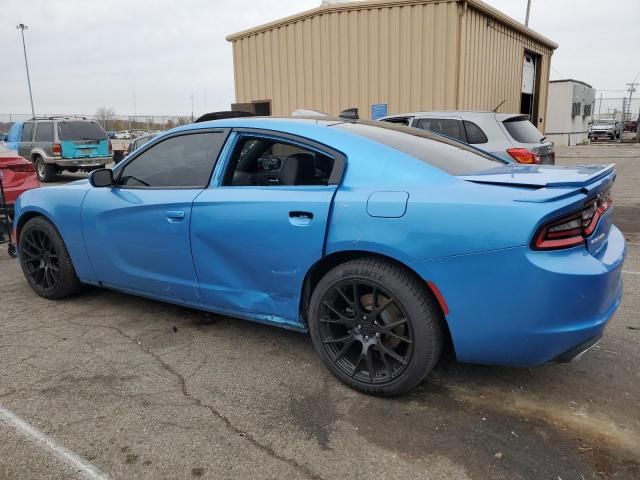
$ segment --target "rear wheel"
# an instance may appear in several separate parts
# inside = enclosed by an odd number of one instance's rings
[[[419,384],[432,369],[440,356],[443,341],[442,326],[442,315],[426,285],[403,268],[388,261],[370,258],[348,262],[333,269],[320,281],[312,296],[309,313],[309,324],[314,347],[323,361],[336,377],[351,387],[366,393],[385,396],[397,395],[405,392]]]
[[[81,284],[77,276],[64,242],[54,225],[43,217],[35,217],[27,222],[20,232],[18,253],[21,266],[28,283],[37,294],[48,299],[61,299],[79,292],[81,288]]]
[[[57,170],[56,165],[45,162],[41,156],[37,156],[35,159],[35,167],[36,171],[39,181],[44,183],[51,182],[55,180],[57,174]]]

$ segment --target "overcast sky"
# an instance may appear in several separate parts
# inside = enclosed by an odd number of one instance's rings
[[[30,112],[21,41],[16,24],[27,23],[26,37],[36,113],[78,113],[93,114],[98,106],[113,107],[118,114],[134,114],[142,114],[190,114],[193,93],[196,113],[228,109],[234,99],[231,45],[225,39],[226,35],[320,5],[318,0],[1,0],[0,33],[0,114]],[[605,96],[621,96],[624,89],[640,72],[640,0],[533,0],[530,27],[561,45],[552,58],[552,79],[573,78],[583,80],[604,91]],[[489,0],[488,3],[524,23],[526,0]]]

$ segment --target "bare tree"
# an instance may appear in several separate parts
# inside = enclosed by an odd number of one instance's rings
[[[95,114],[96,118],[101,124],[105,130],[108,130],[107,126],[110,121],[114,119],[116,113],[114,109],[102,106],[97,109]]]

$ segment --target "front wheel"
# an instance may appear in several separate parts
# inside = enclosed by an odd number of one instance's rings
[[[35,217],[28,221],[22,229],[19,236],[19,243],[18,256],[25,277],[31,288],[40,296],[52,300],[65,298],[79,292],[81,288],[81,284],[78,278],[65,245],[62,238],[53,224],[43,217]]]
[[[443,341],[443,316],[426,285],[405,269],[391,262],[372,258],[349,261],[334,268],[322,278],[312,295],[309,312],[309,326],[314,347],[325,364],[338,379],[355,389],[374,395],[389,396],[402,394],[419,384],[435,365],[441,353]]]

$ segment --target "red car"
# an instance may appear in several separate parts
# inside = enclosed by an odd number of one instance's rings
[[[0,144],[0,169],[4,193],[8,211],[10,216],[12,216],[14,203],[20,194],[27,190],[40,187],[40,184],[38,180],[32,163],[19,156],[16,152],[9,150]],[[0,213],[2,213],[2,199],[0,199]]]

